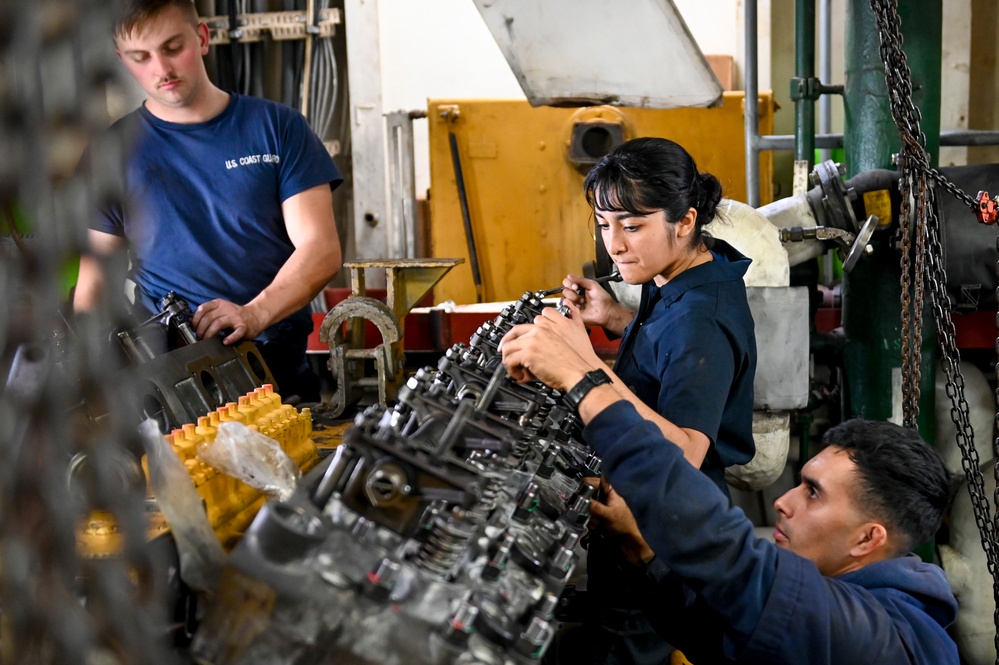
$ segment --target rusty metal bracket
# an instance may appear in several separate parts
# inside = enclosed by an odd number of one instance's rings
[[[404,320],[409,312],[451,268],[465,261],[461,258],[449,259],[411,259],[363,260],[343,263],[351,273],[351,296],[332,308],[322,322],[319,333],[320,341],[329,345],[330,353],[329,367],[336,383],[336,391],[331,401],[332,416],[340,416],[350,404],[355,403],[374,388],[379,403],[383,405],[394,399],[404,377]],[[366,296],[365,269],[384,269],[386,276],[386,303]],[[381,343],[370,349],[365,347],[365,321],[373,322],[381,336]],[[374,363],[375,376],[366,376],[366,365],[369,361]],[[344,329],[350,321],[349,335]]]
[[[341,415],[348,405],[357,401],[365,388],[377,387],[378,402],[386,404],[390,394],[394,397],[395,376],[400,372],[402,328],[398,320],[384,303],[372,298],[351,296],[334,307],[323,320],[320,330],[320,340],[328,344],[330,352],[329,367],[336,381],[336,391],[331,400],[332,410],[334,417]],[[364,346],[364,321],[373,322],[381,334],[382,342],[370,350]],[[365,377],[364,362],[368,360],[374,361],[376,377]],[[353,326],[349,339],[344,333],[344,324],[349,321],[362,324]]]

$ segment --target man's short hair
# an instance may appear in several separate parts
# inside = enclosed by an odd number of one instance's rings
[[[822,440],[824,446],[833,446],[845,451],[856,466],[859,492],[856,497],[859,507],[882,521],[887,529],[894,530],[898,545],[895,555],[905,554],[917,545],[931,540],[940,526],[943,515],[953,495],[951,477],[938,453],[921,439],[917,432],[891,423],[854,419],[842,423],[828,430]]]
[[[199,20],[194,0],[122,0],[119,11],[112,26],[112,35],[115,39],[128,36],[142,25],[169,7],[177,7],[187,14],[193,26],[197,27]]]

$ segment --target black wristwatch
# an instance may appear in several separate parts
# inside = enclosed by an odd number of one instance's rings
[[[613,381],[608,374],[602,369],[598,369],[586,373],[583,378],[568,391],[565,394],[563,398],[563,404],[573,411],[577,411],[580,403],[585,396],[594,388],[600,385],[609,384]]]

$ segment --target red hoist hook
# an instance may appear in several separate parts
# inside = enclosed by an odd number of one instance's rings
[[[976,199],[976,204],[975,213],[978,221],[984,224],[989,225],[995,224],[999,218],[999,202],[991,199],[987,191],[980,191]]]

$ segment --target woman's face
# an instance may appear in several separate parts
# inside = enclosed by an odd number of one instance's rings
[[[689,231],[682,221],[678,224],[668,224],[665,211],[659,210],[642,215],[638,215],[625,211],[610,211],[597,208],[595,212],[596,222],[607,252],[616,265],[624,281],[630,284],[640,284],[654,279],[657,285],[662,285],[688,267],[692,253],[689,247],[689,232],[694,227],[691,222]]]

